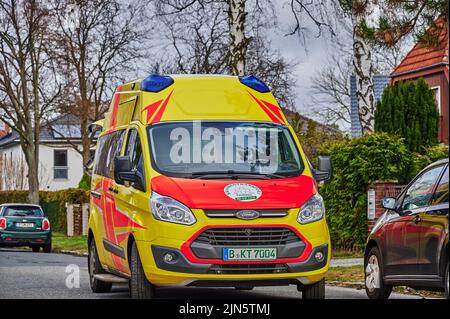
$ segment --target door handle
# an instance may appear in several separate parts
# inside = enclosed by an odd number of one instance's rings
[[[109,187],[108,190],[116,194],[120,193],[119,192],[118,189],[112,188],[114,187]]]
[[[96,198],[99,199],[101,198],[102,194],[98,192],[92,191],[91,190],[91,195]]]
[[[421,221],[421,220],[420,216],[416,215],[413,219],[414,223],[417,224]]]

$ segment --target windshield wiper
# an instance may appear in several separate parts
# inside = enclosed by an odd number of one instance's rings
[[[191,172],[191,178],[204,178],[213,179],[214,176],[218,176],[222,178],[224,177],[228,177],[232,179],[239,179],[239,177],[253,178],[260,179],[285,178],[286,176],[281,175],[277,174],[265,173],[261,173],[241,171],[227,170],[229,171],[211,171]]]

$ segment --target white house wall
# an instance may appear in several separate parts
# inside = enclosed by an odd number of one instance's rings
[[[83,175],[83,167],[82,156],[69,145],[51,145],[41,144],[39,148],[39,160],[40,164],[39,171],[39,181],[41,190],[58,190],[77,187]],[[53,179],[54,157],[54,150],[67,150],[68,178],[66,179]],[[9,159],[12,158],[15,163],[25,163],[24,157],[20,145],[17,144],[0,150],[0,155],[3,160],[5,156]],[[21,183],[13,183],[4,179],[11,178],[10,173],[6,173],[4,166],[2,166],[1,185],[3,190],[10,190],[19,189],[21,188],[16,186]],[[23,176],[23,189],[27,189],[26,172]],[[17,166],[22,166],[18,164],[13,164]]]
[[[40,188],[43,190],[58,190],[77,187],[83,175],[83,167],[82,156],[70,146],[64,145],[53,146],[41,145],[40,148],[40,164],[42,168],[40,171]],[[54,157],[53,150],[67,150],[68,170],[68,179],[53,179]]]

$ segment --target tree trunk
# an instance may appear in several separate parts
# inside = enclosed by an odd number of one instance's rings
[[[35,204],[39,204],[39,187],[38,166],[38,162],[36,162],[36,156],[37,158],[36,151],[32,151],[33,154],[29,155],[33,158],[32,159],[28,166],[28,176],[29,192],[28,197],[29,203]]]
[[[245,9],[245,4],[246,0],[229,0],[229,10],[228,10],[230,29],[230,35],[231,39],[230,48],[230,70],[233,75],[237,75],[241,76],[245,74],[245,70],[246,54],[249,39],[245,37],[245,18],[246,14]]]
[[[90,145],[91,143],[88,130],[88,120],[86,119],[82,119],[80,127],[81,131],[82,149],[82,153],[83,165],[87,163],[90,158]]]
[[[28,199],[29,203],[35,204],[39,204],[39,192],[38,159],[39,146],[38,143],[32,144],[28,143],[25,141],[21,141],[22,147],[27,165],[28,169],[28,173],[27,176],[29,193],[28,194]],[[28,138],[29,140],[33,139],[31,131]]]
[[[360,122],[363,135],[368,135],[374,131],[375,98],[374,95],[373,86],[374,66],[371,55],[371,50],[366,40],[362,36],[360,29],[360,24],[368,17],[371,10],[368,8],[370,1],[368,1],[363,9],[355,10],[352,16],[353,30],[353,45],[354,57],[353,61],[357,90],[356,92],[358,104]]]

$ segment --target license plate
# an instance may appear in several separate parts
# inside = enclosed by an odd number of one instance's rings
[[[223,260],[228,261],[237,260],[246,261],[273,260],[277,259],[277,248],[223,248]]]
[[[32,228],[34,227],[34,223],[16,223],[16,227],[23,228]]]

